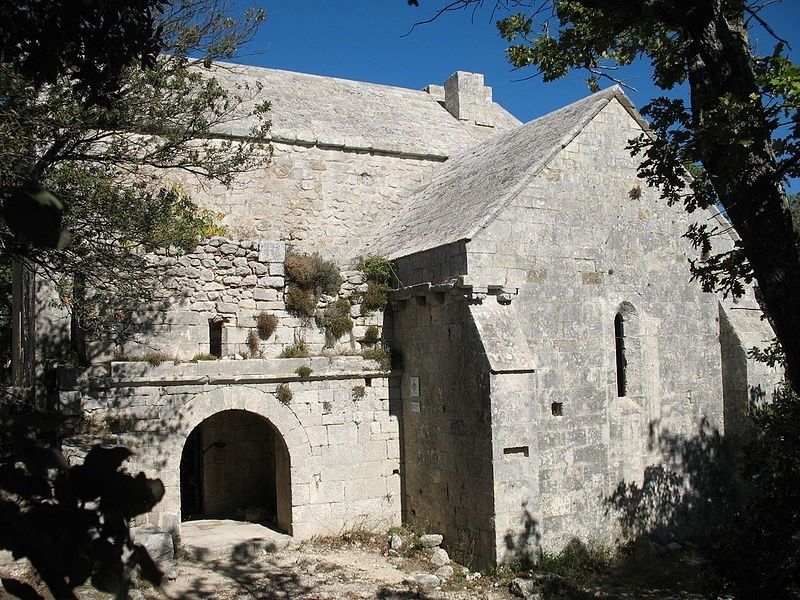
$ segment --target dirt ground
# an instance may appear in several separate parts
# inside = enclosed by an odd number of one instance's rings
[[[467,569],[451,562],[454,574],[450,580],[434,587],[420,587],[412,580],[416,574],[433,574],[438,568],[431,564],[425,551],[402,556],[389,549],[388,536],[347,535],[294,544],[289,537],[267,531],[263,536],[252,536],[252,530],[216,528],[197,532],[180,551],[174,564],[166,568],[168,576],[159,590],[142,582],[130,595],[131,600],[152,600],[213,598],[223,600],[336,600],[340,599],[415,600],[509,600],[516,597],[508,590],[514,574],[502,571],[489,574],[470,573]],[[530,598],[607,598],[667,600],[695,600],[703,597],[690,582],[702,574],[663,558],[634,574],[618,568],[570,593],[560,592],[530,596]],[[34,577],[27,564],[0,561],[0,574],[20,578],[34,584]],[[88,600],[107,600],[109,596],[86,587],[76,591],[79,597]],[[0,586],[0,598],[12,598]]]

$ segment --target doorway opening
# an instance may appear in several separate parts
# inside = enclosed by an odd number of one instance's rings
[[[270,422],[257,414],[242,410],[226,410],[213,415],[195,427],[186,440],[181,458],[180,475],[182,521],[204,518],[222,518],[251,521],[271,526],[285,533],[291,534],[291,495],[289,454],[282,436]]]

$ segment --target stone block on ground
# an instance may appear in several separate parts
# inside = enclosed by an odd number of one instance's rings
[[[420,591],[430,591],[440,586],[440,579],[436,575],[429,573],[417,573],[406,578],[404,581],[409,587],[416,588]]]
[[[432,548],[440,545],[443,540],[443,536],[439,534],[425,534],[419,537],[419,541],[420,545],[424,548]]]
[[[435,566],[440,567],[446,565],[450,563],[450,559],[448,553],[443,549],[438,547],[433,549],[429,559],[431,563]]]
[[[147,551],[151,558],[157,563],[163,563],[170,561],[174,558],[174,546],[171,534],[161,531],[152,526],[132,527],[131,533],[134,543],[142,545]]]

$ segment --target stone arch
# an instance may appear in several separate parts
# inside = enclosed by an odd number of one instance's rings
[[[285,443],[289,458],[290,489],[294,490],[299,481],[299,473],[311,455],[311,448],[305,429],[292,409],[276,399],[273,393],[255,388],[238,385],[223,386],[198,393],[177,410],[175,428],[165,452],[163,479],[165,483],[165,496],[161,503],[163,511],[174,514],[173,526],[179,530],[181,497],[180,482],[180,464],[184,446],[191,432],[204,421],[215,414],[230,410],[244,411],[258,415],[269,422]],[[290,507],[289,523],[295,523],[294,507]],[[290,524],[287,532],[292,534]]]

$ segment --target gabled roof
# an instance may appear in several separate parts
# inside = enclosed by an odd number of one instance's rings
[[[497,104],[493,104],[494,127],[482,127],[456,119],[430,94],[424,91],[258,67],[220,63],[216,63],[212,73],[224,87],[232,90],[247,84],[251,90],[240,93],[245,101],[239,109],[240,118],[217,128],[217,133],[246,138],[255,120],[246,117],[258,101],[271,100],[271,110],[268,116],[272,122],[271,135],[274,140],[378,151],[436,157],[440,160],[471,147],[491,136],[520,125],[519,121]],[[260,84],[262,91],[253,99],[253,92]]]
[[[618,86],[606,89],[493,138],[448,160],[424,187],[420,188],[360,250],[360,254],[376,254],[392,259],[471,238],[493,220],[500,210],[508,204],[612,99],[617,98],[640,124],[647,126]]]

